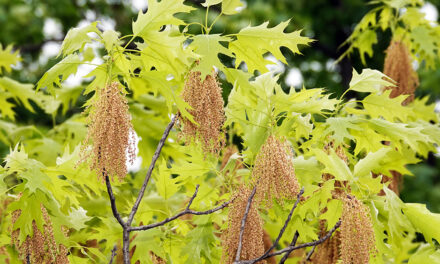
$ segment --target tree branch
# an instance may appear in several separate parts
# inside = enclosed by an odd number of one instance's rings
[[[296,231],[294,236],[289,246],[295,246],[296,243],[299,236],[299,235],[298,231]],[[284,264],[284,263],[287,259],[289,256],[290,252],[287,252],[282,258],[279,263],[280,264]]]
[[[155,223],[147,225],[140,226],[134,227],[129,227],[128,230],[129,232],[134,231],[140,231],[147,230],[160,226],[165,225],[165,224],[174,220],[182,216],[187,214],[198,215],[204,215],[211,214],[224,208],[230,204],[234,199],[230,199],[232,200],[226,202],[215,208],[205,211],[196,211],[189,209],[196,196],[198,192],[199,185],[197,185],[196,188],[195,193],[194,193],[185,209],[179,213],[162,221]]]
[[[238,262],[241,255],[242,243],[245,226],[246,222],[249,212],[253,198],[256,192],[256,190],[257,184],[256,184],[253,189],[248,199],[247,205],[241,223],[239,238],[238,246],[235,259],[235,262]]]
[[[136,227],[131,226],[132,222],[141,202],[155,166],[166,140],[179,115],[180,114],[176,114],[166,128],[159,142],[145,177],[144,181],[126,222],[123,221],[116,207],[115,197],[111,185],[109,177],[107,175],[105,178],[107,189],[110,199],[112,211],[114,216],[123,228],[123,244],[122,249],[124,264],[130,264],[130,258],[129,250],[130,246],[130,232],[135,231],[148,230],[165,224],[187,214],[202,215],[210,214],[220,210],[229,205],[234,199],[230,200],[215,208],[205,211],[196,211],[189,209],[198,193],[199,185],[197,185],[194,193],[185,209],[181,212],[160,222]],[[113,255],[109,263],[113,261]]]
[[[128,226],[130,226],[132,222],[140,204],[141,200],[142,200],[147,186],[150,179],[157,160],[158,159],[165,142],[169,134],[177,119],[179,114],[176,114],[172,119],[170,123],[166,127],[161,139],[160,140],[157,147],[145,177],[144,181],[137,198],[133,206],[128,218],[127,222]]]
[[[306,261],[309,261],[312,255],[313,254],[316,247],[316,245],[314,245],[311,250],[307,255],[306,257]]]
[[[112,264],[115,256],[116,256],[117,246],[117,245],[116,243],[111,251],[111,257],[109,263],[110,264]]]
[[[106,185],[107,187],[107,191],[110,199],[112,212],[114,216],[122,227],[125,228],[126,223],[123,221],[117,209],[115,199],[111,185],[108,175],[106,175],[105,178]]]
[[[302,248],[319,245],[320,244],[324,242],[331,237],[331,236],[341,224],[341,220],[339,220],[331,230],[324,236],[318,240],[311,242],[306,243],[295,246],[292,245],[287,247],[283,249],[270,254],[267,254],[265,258],[262,258],[265,259],[273,256],[280,255],[285,253],[289,254],[293,251]],[[234,263],[239,264],[252,264],[263,259],[256,258],[257,259],[249,260],[237,261]]]
[[[304,186],[300,191],[297,196],[297,199],[294,204],[283,226],[279,233],[278,237],[276,239],[272,245],[263,255],[256,259],[256,263],[257,262],[266,258],[266,256],[270,254],[270,253],[278,244],[288,225],[288,224],[290,221],[294,211],[296,208],[300,200],[300,199],[304,192]]]

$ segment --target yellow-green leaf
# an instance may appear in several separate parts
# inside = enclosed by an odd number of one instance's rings
[[[1,43],[0,44],[0,74],[2,74],[2,68],[3,68],[7,71],[5,72],[10,72],[11,70],[11,66],[14,65],[20,61],[21,61],[18,50],[14,52],[12,52],[12,45],[7,46],[4,50]]]
[[[69,30],[62,44],[61,51],[64,57],[65,56],[72,53],[78,50],[81,52],[84,48],[85,44],[91,42],[92,38],[88,34],[93,32],[101,36],[101,32],[96,27],[98,22],[94,22],[82,28],[73,28]]]
[[[326,154],[323,150],[319,149],[315,149],[313,150],[318,161],[322,163],[325,166],[321,173],[328,173],[334,176],[336,180],[345,181],[354,179],[352,173],[346,163],[340,158],[338,156],[333,149],[330,149],[330,153]]]
[[[431,212],[427,209],[425,204],[407,203],[403,209],[404,213],[415,227],[417,231],[421,232],[425,237],[426,240],[431,243],[433,239],[440,242],[440,214],[436,214]]]
[[[220,61],[218,57],[219,53],[221,53],[233,57],[232,52],[220,44],[220,42],[228,42],[231,40],[229,37],[225,37],[218,34],[213,35],[198,35],[193,37],[193,41],[190,45],[191,48],[193,48],[194,52],[201,56],[199,63],[194,67],[193,71],[200,71],[202,80],[205,79],[206,75],[211,74],[214,66],[222,70],[224,69],[224,65]]]
[[[243,6],[243,3],[239,0],[223,0],[222,3],[222,13],[228,15],[236,14],[238,12],[237,9]]]
[[[349,84],[349,89],[354,91],[363,92],[379,93],[383,87],[388,86],[394,86],[394,84],[389,81],[383,79],[388,77],[379,71],[370,69],[363,69],[361,73],[362,74],[358,74],[354,68],[352,78]]]
[[[181,12],[187,13],[195,9],[183,4],[184,0],[163,0],[159,2],[153,0],[148,2],[148,11],[144,14],[140,9],[137,20],[132,23],[133,31],[133,35],[143,37],[148,35],[149,31],[159,31],[160,28],[165,25],[181,25],[185,23],[182,20],[175,17],[174,15]],[[143,38],[147,40],[149,38]]]
[[[276,58],[282,62],[288,64],[280,49],[281,47],[285,47],[297,54],[301,54],[298,48],[298,45],[308,45],[312,40],[306,37],[300,36],[301,30],[296,31],[289,33],[284,33],[284,31],[288,25],[290,20],[287,20],[272,28],[268,28],[268,22],[267,22],[255,27],[248,26],[236,34],[237,40],[230,42],[229,48],[236,56],[236,68],[244,61],[246,63],[250,73],[253,73],[256,69],[263,73],[268,71],[266,65],[274,63],[263,58],[265,53],[269,52]]]

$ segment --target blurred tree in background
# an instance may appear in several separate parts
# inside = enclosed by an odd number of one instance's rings
[[[362,66],[359,56],[355,54],[336,63],[346,47],[339,47],[352,33],[354,27],[371,8],[367,1],[355,0],[249,0],[243,1],[244,7],[240,15],[225,17],[219,20],[212,29],[212,33],[224,33],[235,32],[253,22],[254,26],[269,20],[269,27],[292,18],[287,31],[304,27],[304,35],[316,40],[310,47],[302,49],[304,56],[294,55],[287,50],[283,50],[290,65],[295,67],[289,68],[280,62],[270,69],[281,75],[283,88],[287,90],[291,87],[299,89],[303,86],[307,88],[321,87],[325,84],[334,93],[339,95],[346,89],[351,76],[352,67],[360,70]],[[9,76],[14,79],[26,83],[36,83],[47,70],[62,58],[57,57],[61,47],[61,43],[69,28],[80,26],[96,20],[102,21],[97,27],[114,29],[124,34],[129,34],[133,18],[140,9],[144,12],[148,9],[147,0],[0,0],[0,43],[4,46],[11,44],[20,51],[22,58],[21,62]],[[429,209],[435,212],[440,212],[440,185],[440,158],[432,155],[426,162],[408,168],[419,177],[405,177],[402,199],[407,202],[417,202],[426,203]],[[418,71],[420,78],[420,86],[416,92],[416,96],[430,95],[430,102],[440,100],[440,70],[429,70],[420,65]],[[18,114],[16,122],[37,126],[44,131],[44,127],[50,127],[55,123],[64,121],[48,115],[41,109],[31,113],[24,109],[16,109]],[[390,31],[378,34],[378,43],[374,47],[374,58],[367,58],[366,63],[369,68],[382,70],[385,52],[391,37]],[[186,19],[196,22],[201,22],[207,19],[213,21],[220,11],[214,6],[206,18],[204,12],[199,11],[186,15]],[[426,1],[424,9],[434,19],[438,20],[438,11],[440,7],[440,0]],[[67,117],[79,112],[85,98],[76,101],[76,107],[69,109]],[[71,76],[67,85],[81,86],[79,79]],[[200,6],[205,0],[192,0],[186,2]],[[0,147],[1,154],[7,153],[8,148],[5,144]],[[87,68],[82,68],[77,75],[83,76],[87,74]],[[187,30],[197,33],[200,28],[192,26]],[[230,90],[224,86],[224,98],[226,99]],[[98,52],[103,47],[92,47]],[[349,93],[353,98],[359,95]]]

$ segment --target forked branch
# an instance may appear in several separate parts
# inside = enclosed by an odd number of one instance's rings
[[[107,175],[105,179],[108,193],[110,200],[113,215],[122,227],[123,229],[123,245],[122,250],[123,254],[124,264],[129,264],[130,262],[129,248],[130,242],[130,232],[147,230],[164,225],[184,215],[190,214],[195,215],[205,215],[213,213],[222,209],[229,205],[233,200],[228,201],[215,208],[205,211],[196,211],[189,208],[191,206],[198,193],[199,185],[196,186],[196,189],[193,195],[190,199],[185,209],[177,214],[162,221],[146,225],[134,227],[131,226],[132,222],[141,202],[155,166],[166,140],[168,137],[178,117],[178,113],[172,119],[165,129],[156,149],[142,185],[136,200],[129,214],[128,218],[125,222],[116,208],[116,200],[114,195],[109,177]],[[115,251],[112,251],[111,263],[113,260]]]
[[[270,257],[284,254],[288,255],[295,250],[302,248],[309,247],[317,246],[317,245],[321,244],[331,237],[332,235],[341,224],[341,220],[339,220],[332,229],[328,231],[326,235],[317,240],[310,242],[301,244],[297,246],[291,245],[287,247],[273,253],[268,254],[263,258],[258,258],[250,260],[246,260],[235,262],[237,264],[252,264],[264,259],[270,258]]]
[[[167,218],[162,221],[155,223],[147,225],[132,227],[129,228],[129,231],[138,231],[147,230],[160,226],[165,225],[165,224],[174,220],[184,215],[190,214],[195,215],[204,215],[211,214],[224,208],[230,204],[233,200],[233,199],[224,203],[219,206],[209,210],[205,211],[199,211],[191,210],[190,207],[197,194],[199,186],[197,184],[195,193],[194,193],[185,209],[177,214],[171,217]]]
[[[299,234],[297,230],[291,242],[288,247],[273,253],[269,253],[275,248],[276,248],[288,225],[290,221],[294,211],[298,205],[301,197],[304,192],[304,188],[301,189],[297,196],[297,199],[292,207],[286,220],[277,237],[272,245],[264,254],[257,258],[250,260],[240,260],[244,230],[247,219],[248,214],[251,207],[256,190],[256,185],[252,191],[249,197],[243,217],[241,223],[239,239],[238,243],[237,252],[235,258],[234,264],[251,264],[256,263],[260,261],[277,255],[285,254],[279,263],[284,263],[288,257],[291,252],[298,249],[313,246],[312,254],[317,245],[322,243],[331,237],[331,236],[341,224],[341,219],[335,225],[326,235],[322,237],[318,240],[307,243],[301,244],[295,247]]]

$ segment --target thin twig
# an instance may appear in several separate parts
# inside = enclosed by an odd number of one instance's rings
[[[283,249],[267,255],[264,259],[274,256],[279,255],[286,253],[290,254],[293,251],[302,248],[319,245],[320,244],[324,242],[329,238],[331,237],[331,236],[341,224],[341,220],[339,220],[331,230],[324,236],[318,240],[298,245],[299,246],[289,246]],[[237,261],[234,263],[238,264],[253,264],[260,260],[259,259],[260,258],[249,260]]]
[[[256,190],[257,184],[256,184],[253,189],[248,199],[248,201],[246,207],[245,212],[242,219],[241,224],[239,238],[238,246],[235,259],[235,262],[238,262],[241,255],[242,245],[243,236],[246,222],[252,202],[254,196],[256,192]]]
[[[116,243],[111,251],[112,255],[111,253],[111,257],[109,263],[110,264],[112,264],[115,256],[116,256],[117,249],[117,245]]]
[[[296,231],[294,236],[289,246],[295,246],[296,243],[299,236],[299,235],[298,231]],[[287,252],[282,258],[279,263],[280,264],[284,264],[287,259],[289,256],[290,252]]]
[[[126,224],[122,219],[117,209],[115,199],[111,185],[109,177],[106,174],[105,178],[107,189],[108,194],[110,199],[112,212],[114,216],[122,227],[125,228],[125,224]]]
[[[312,255],[313,254],[316,247],[316,245],[314,245],[311,250],[307,255],[306,257],[306,261],[309,261]]]
[[[192,204],[194,200],[197,195],[198,191],[200,185],[198,183],[196,186],[196,189],[193,195],[190,199],[187,206],[186,206],[185,210],[189,210],[189,209]]]
[[[226,202],[215,208],[205,211],[196,211],[189,209],[196,196],[198,191],[199,185],[198,186],[197,184],[195,193],[194,193],[185,209],[179,213],[162,221],[155,223],[147,225],[140,226],[134,227],[129,227],[128,230],[129,232],[134,231],[140,231],[147,230],[160,226],[165,225],[165,224],[174,220],[182,216],[187,214],[198,215],[204,215],[211,214],[224,208],[230,204],[234,199],[231,200]]]
[[[304,186],[300,191],[297,196],[297,199],[294,204],[283,226],[279,233],[278,237],[276,239],[270,248],[260,257],[258,259],[262,260],[263,259],[277,246],[289,223],[294,211],[296,208],[300,200],[300,199],[304,192]]]
[[[222,209],[234,200],[233,199],[213,209],[205,211],[196,211],[189,209],[198,193],[199,185],[197,185],[194,193],[185,209],[181,212],[160,222],[155,223],[148,225],[133,227],[131,225],[141,202],[155,166],[166,140],[179,115],[180,114],[176,114],[166,128],[159,142],[153,157],[138,195],[126,222],[123,221],[116,207],[115,196],[114,196],[110,181],[108,176],[105,177],[107,187],[107,191],[109,195],[113,214],[123,228],[123,244],[122,249],[124,264],[130,264],[130,258],[129,252],[130,244],[130,231],[137,231],[146,230],[160,226],[172,221],[186,214],[201,215],[210,214]],[[111,263],[113,260],[112,256]]]
[[[159,142],[147,172],[142,186],[135,202],[129,215],[127,222],[128,226],[130,226],[132,222],[140,204],[145,192],[147,186],[150,179],[157,160],[158,159],[165,142],[169,134],[177,119],[178,115],[177,113],[172,119],[165,129],[165,130]]]

